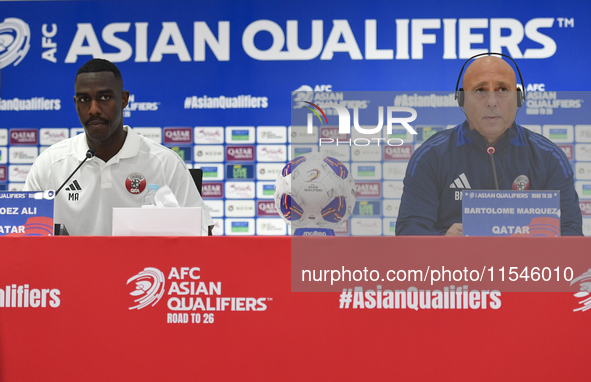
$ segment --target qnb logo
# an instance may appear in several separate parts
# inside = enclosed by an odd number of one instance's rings
[[[16,18],[6,18],[0,25],[0,69],[14,63],[15,66],[18,65],[28,52],[30,47],[30,30],[28,24],[21,20]]]
[[[408,107],[404,107],[388,106],[386,112],[387,134],[391,136],[393,124],[400,124],[410,133],[416,135],[417,133],[409,123],[414,121],[417,117],[417,113],[415,109]],[[349,111],[345,105],[336,103],[328,103],[314,104],[310,102],[304,101],[318,110],[322,115],[328,126],[327,116],[322,109],[331,108],[336,109],[339,119],[339,124],[338,135],[347,135],[351,133],[351,117]],[[356,131],[363,135],[375,135],[380,133],[384,125],[384,106],[378,106],[378,125],[374,128],[362,128],[359,123],[359,107],[353,107],[353,125]],[[373,140],[378,146],[384,138],[360,138],[353,140],[345,140],[351,146],[366,146],[371,145]],[[322,119],[316,110],[306,107],[314,113],[307,113],[307,134],[313,134],[313,118],[315,114],[322,124]],[[337,139],[323,137],[319,139],[319,144],[336,143],[337,145],[342,142]],[[404,142],[398,138],[390,138],[386,143],[390,146],[401,146]],[[400,117],[399,113],[408,113],[411,115]],[[396,144],[390,142],[395,140]]]
[[[165,280],[164,275],[159,269],[148,267],[136,275],[127,280],[127,285],[134,281],[136,285],[136,289],[129,294],[138,298],[133,301],[138,304],[129,308],[130,309],[141,309],[151,304],[154,306],[160,300],[164,293],[165,289]]]
[[[580,298],[579,304],[584,305],[572,311],[585,311],[591,309],[591,268],[580,276],[572,280],[570,284],[571,286],[579,281],[580,291],[574,294],[575,298]]]

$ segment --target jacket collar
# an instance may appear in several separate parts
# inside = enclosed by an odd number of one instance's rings
[[[521,138],[520,137],[520,129],[514,121],[511,127],[506,130],[499,140],[494,146],[497,151],[502,150],[506,148],[517,139]],[[467,121],[465,121],[462,126],[462,133],[465,139],[474,143],[485,150],[489,145],[485,138],[475,129],[470,130],[469,125]]]

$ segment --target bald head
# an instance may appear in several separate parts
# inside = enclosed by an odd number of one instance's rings
[[[474,60],[467,69],[463,78],[462,87],[465,91],[475,91],[492,79],[494,84],[505,85],[512,91],[516,90],[516,76],[511,66],[499,57],[491,56],[486,56]],[[496,90],[493,88],[486,88],[482,90]]]
[[[488,143],[495,144],[512,125],[515,119],[517,108],[516,76],[511,66],[500,58],[492,56],[485,56],[474,61],[466,70],[462,84],[465,96],[464,111],[471,130],[475,129],[483,136]]]

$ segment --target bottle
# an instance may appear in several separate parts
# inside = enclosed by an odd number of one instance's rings
[[[144,197],[143,202],[143,206],[156,206],[155,197],[156,192],[159,190],[159,185],[153,184],[149,184],[148,186],[148,190]]]

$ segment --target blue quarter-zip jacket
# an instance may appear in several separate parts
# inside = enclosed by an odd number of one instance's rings
[[[444,235],[453,223],[462,223],[461,201],[459,194],[463,189],[486,190],[495,190],[492,164],[486,151],[488,146],[484,138],[478,131],[469,129],[468,123],[464,122],[454,128],[437,133],[424,142],[412,155],[406,171],[403,193],[396,226],[396,235]],[[573,169],[564,152],[555,144],[543,136],[528,130],[514,123],[495,145],[494,161],[500,190],[511,190],[514,182],[518,176],[525,175],[529,180],[529,190],[560,190],[561,224],[561,235],[582,235],[582,217],[579,205],[579,199],[574,187]]]

